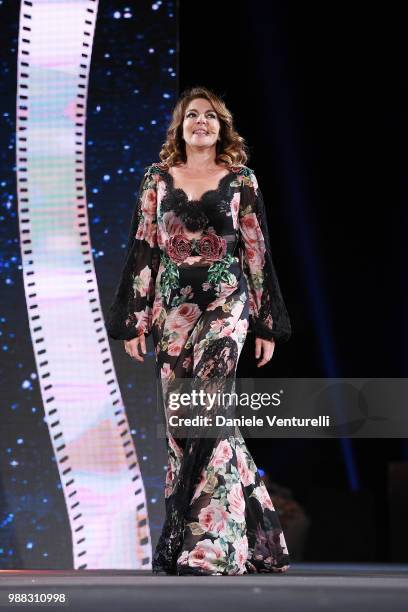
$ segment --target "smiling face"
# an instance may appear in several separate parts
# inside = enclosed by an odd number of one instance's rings
[[[186,146],[197,147],[215,147],[220,131],[220,123],[217,114],[208,100],[203,98],[197,98],[190,101],[184,113],[183,128],[183,135]]]

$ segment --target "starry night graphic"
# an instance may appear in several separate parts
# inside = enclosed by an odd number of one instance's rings
[[[99,4],[89,82],[86,135],[86,172],[87,198],[93,255],[103,311],[109,306],[123,259],[131,216],[145,166],[157,160],[177,94],[177,72],[176,15],[173,1],[127,3],[106,1]],[[19,3],[0,1],[0,17],[2,24],[1,80],[2,113],[0,126],[1,148],[1,217],[1,275],[0,348],[1,352],[0,483],[0,569],[20,567],[65,569],[72,567],[72,545],[63,492],[44,414],[29,329],[22,276],[16,190],[16,69],[18,42]],[[160,532],[162,516],[161,501],[166,464],[164,440],[157,440],[157,428],[154,376],[141,377],[123,350],[122,343],[111,342],[111,347],[132,435],[137,447],[148,504],[150,528],[153,542]],[[149,349],[145,371],[153,372],[154,353]]]

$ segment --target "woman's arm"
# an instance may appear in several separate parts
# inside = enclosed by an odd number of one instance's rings
[[[126,254],[119,281],[112,304],[109,309],[106,319],[107,330],[110,337],[114,339],[130,340],[142,335],[147,335],[151,332],[155,282],[160,261],[160,250],[157,244],[157,183],[158,175],[151,166],[146,171],[141,184],[135,208],[133,212]]]
[[[269,341],[287,341],[291,335],[291,326],[289,316],[281,292],[272,258],[266,213],[262,195],[254,172],[248,168],[243,178],[239,215],[239,222],[244,272],[248,282],[250,317],[250,328],[257,338]]]

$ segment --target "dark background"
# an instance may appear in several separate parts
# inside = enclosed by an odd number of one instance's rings
[[[253,338],[246,341],[238,369],[238,376],[357,377],[402,377],[407,375],[407,333],[404,317],[406,302],[406,282],[402,251],[406,241],[406,219],[398,208],[397,113],[396,83],[397,41],[393,16],[383,6],[364,3],[329,4],[274,1],[207,2],[197,11],[196,3],[180,0],[180,90],[200,83],[224,95],[239,132],[249,143],[251,155],[247,165],[255,170],[268,209],[274,261],[292,322],[293,336],[289,343],[277,347],[271,363],[257,370],[254,359]],[[289,488],[312,520],[305,551],[308,560],[366,561],[407,560],[407,552],[397,552],[394,542],[397,530],[400,538],[406,538],[406,527],[389,524],[394,517],[390,463],[408,460],[407,442],[401,439],[303,440],[256,440],[247,440],[257,464],[263,467],[274,481]]]

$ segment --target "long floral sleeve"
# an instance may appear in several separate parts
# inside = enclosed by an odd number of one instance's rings
[[[129,340],[142,334],[149,335],[152,327],[152,309],[155,292],[155,285],[160,259],[160,250],[157,244],[157,174],[153,172],[151,166],[146,169],[140,188],[132,218],[125,259],[120,280],[106,318],[106,325],[109,336],[114,339]]]
[[[262,195],[258,185],[256,177],[252,170],[248,169],[243,178],[239,214],[240,240],[243,268],[247,281],[249,293],[249,315],[250,330],[254,332],[256,336],[268,340],[287,341],[291,335],[291,329],[290,320],[282,296],[272,259],[266,213]]]

